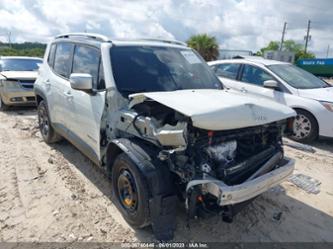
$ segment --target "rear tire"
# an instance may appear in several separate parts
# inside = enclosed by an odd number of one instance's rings
[[[8,107],[2,100],[0,95],[0,111],[4,111],[8,110]]]
[[[297,114],[293,126],[293,134],[290,138],[298,142],[305,143],[309,143],[317,139],[319,134],[319,129],[318,124],[314,116],[310,113],[304,110],[298,109],[296,110]]]
[[[142,174],[134,163],[126,154],[122,153],[116,159],[112,167],[112,192],[115,204],[119,210],[122,214],[125,220],[132,226],[136,228],[142,228],[150,224],[149,205],[149,195],[148,188],[145,182]]]
[[[55,130],[53,129],[52,124],[50,120],[48,111],[46,103],[43,99],[38,105],[37,109],[38,113],[38,122],[40,131],[44,141],[49,144],[57,142],[61,140],[61,136],[57,134]]]

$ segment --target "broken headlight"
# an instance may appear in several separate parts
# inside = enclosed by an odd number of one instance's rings
[[[18,81],[8,80],[2,80],[2,86],[5,88],[9,89],[18,88],[19,86],[17,82]]]

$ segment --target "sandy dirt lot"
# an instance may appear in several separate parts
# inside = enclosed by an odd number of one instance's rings
[[[328,83],[332,85],[333,85],[333,78],[325,78],[324,80]]]
[[[332,85],[333,85],[333,79],[330,79],[326,81]]]
[[[128,226],[111,201],[111,184],[102,172],[71,145],[65,141],[52,146],[47,145],[42,141],[37,128],[35,109],[16,109],[5,113],[0,114],[0,241],[22,242],[27,241],[73,241],[120,242],[155,241],[150,228],[135,230]],[[314,144],[315,153],[306,152],[286,147],[286,155],[296,159],[296,173],[303,173],[321,181],[320,194],[309,194],[288,181],[259,197],[239,214],[231,224],[224,223],[220,217],[214,217],[192,221],[188,230],[185,221],[185,210],[179,204],[177,219],[177,228],[174,241],[231,241],[235,242],[256,241],[294,242],[305,241],[333,241],[333,140],[321,140]]]

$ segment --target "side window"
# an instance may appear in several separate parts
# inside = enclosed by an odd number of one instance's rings
[[[224,77],[232,79],[236,79],[237,77],[238,72],[240,65],[241,64],[235,64],[231,63],[229,64],[223,64],[217,65],[215,71],[217,76]]]
[[[69,43],[58,43],[57,46],[55,54],[54,69],[56,73],[64,77],[69,78],[69,74],[71,69],[71,62],[73,48],[73,44]]]
[[[48,57],[48,61],[47,59],[49,65],[53,68],[54,61],[56,48],[56,44],[52,44],[50,48],[50,49]]]
[[[93,79],[93,86],[96,90],[97,89],[97,85],[100,56],[99,50],[95,48],[87,46],[81,45],[76,45],[75,48],[73,60],[73,66],[72,73],[87,73],[92,75]]]
[[[244,65],[242,77],[241,81],[261,86],[263,85],[264,81],[269,80],[274,80],[274,79],[271,75],[267,73],[263,70],[257,67],[250,65]]]

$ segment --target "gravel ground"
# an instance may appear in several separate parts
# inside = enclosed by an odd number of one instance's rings
[[[50,146],[43,142],[37,128],[35,109],[16,109],[0,114],[0,241],[19,242],[63,242],[67,241],[124,242],[155,241],[150,228],[136,230],[127,225],[111,201],[111,186],[109,181],[101,171],[71,145],[66,141]],[[239,214],[231,224],[224,223],[219,216],[192,221],[188,230],[185,221],[185,210],[179,205],[177,217],[177,228],[174,241],[231,241],[236,242],[259,241],[294,242],[333,241],[333,140],[320,140],[313,145],[316,151],[312,153],[285,147],[286,155],[296,159],[296,172],[311,176],[321,182],[319,194],[309,194],[289,182],[285,182],[259,197]]]

